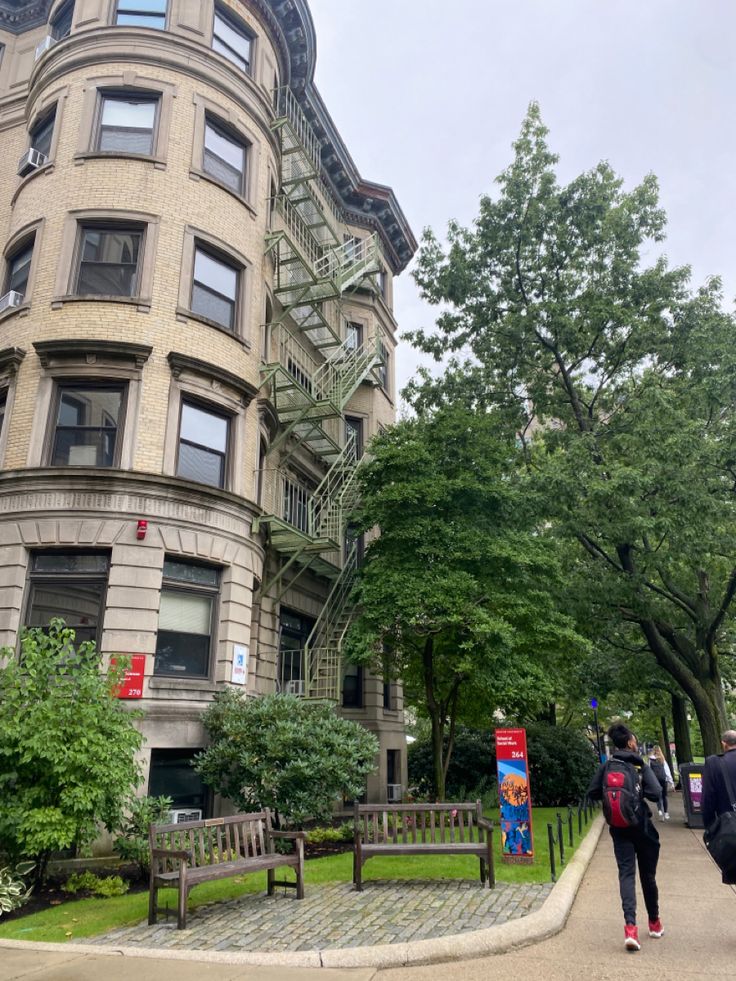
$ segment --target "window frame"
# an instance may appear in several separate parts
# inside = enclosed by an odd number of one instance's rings
[[[189,308],[193,315],[202,320],[217,326],[228,333],[237,334],[237,327],[242,318],[242,312],[240,308],[240,298],[242,290],[241,277],[243,273],[242,267],[213,247],[196,239],[194,249],[189,300]],[[195,279],[197,259],[199,252],[213,261],[234,271],[236,275],[235,294],[233,298],[229,297],[203,282]],[[210,293],[223,300],[232,303],[232,325],[228,326],[220,321],[208,316],[200,311],[194,309],[194,291],[195,285],[199,285],[205,292]]]
[[[192,156],[189,175],[192,180],[203,180],[211,183],[229,194],[238,201],[255,217],[258,213],[257,208],[260,204],[258,178],[260,156],[258,135],[252,128],[247,117],[234,109],[228,110],[227,106],[215,102],[203,95],[196,93],[193,98],[196,109],[192,148]],[[207,121],[222,129],[227,137],[242,144],[246,150],[245,169],[242,190],[238,192],[204,169],[204,144]]]
[[[172,592],[211,597],[209,632],[209,644],[207,656],[207,672],[201,675],[157,671],[156,667],[158,643],[160,629],[157,622],[153,672],[152,677],[160,679],[190,681],[212,680],[216,661],[217,627],[219,620],[219,609],[222,595],[223,575],[222,567],[207,562],[193,561],[190,556],[176,555],[167,553],[164,557],[160,595],[162,596],[165,589]],[[215,571],[217,576],[217,585],[212,587],[196,583],[191,583],[165,576],[165,566],[167,561],[205,568]],[[159,618],[161,603],[159,599]]]
[[[17,347],[11,347],[0,350],[0,398],[4,407],[2,424],[0,428],[0,470],[4,465],[5,453],[8,437],[9,422],[12,412],[16,386],[17,373],[26,353],[24,349]]]
[[[211,42],[210,46],[212,51],[225,59],[243,74],[251,79],[255,78],[255,68],[257,53],[256,48],[257,36],[247,24],[222,4],[215,2],[213,6],[213,12]],[[218,18],[233,31],[248,41],[249,45],[249,57],[246,63],[246,67],[242,68],[239,62],[242,58],[236,59],[215,48],[215,39],[219,40],[222,45],[230,50],[237,56],[238,54],[232,47],[218,37],[216,30]]]
[[[82,375],[78,377],[55,377],[49,413],[47,433],[45,441],[43,458],[45,466],[67,470],[90,469],[105,472],[121,468],[122,453],[130,398],[130,383],[124,379]],[[116,430],[115,448],[111,466],[96,465],[53,464],[53,459],[61,400],[64,389],[72,389],[76,387],[93,388],[120,388],[122,392],[119,417]]]
[[[49,34],[58,42],[69,36],[72,32],[74,25],[75,7],[76,5],[75,0],[66,0],[57,7],[49,21]],[[69,29],[63,34],[59,36],[57,34],[58,21],[62,20],[67,13],[70,13],[69,22]]]
[[[31,550],[28,564],[26,596],[24,605],[23,624],[27,626],[33,605],[36,583],[52,583],[66,580],[81,584],[102,582],[101,574],[96,575],[89,573],[34,573],[34,562],[37,557],[43,555],[91,555],[104,556],[107,564],[103,586],[100,592],[98,618],[95,635],[96,651],[100,651],[101,641],[107,604],[106,603],[111,567],[111,557],[109,551],[97,548],[84,549],[64,548],[49,549],[45,547]],[[74,625],[68,624],[74,629]]]
[[[25,292],[22,303],[17,307],[11,307],[0,313],[0,322],[31,307],[31,299],[33,295],[42,241],[44,218],[19,229],[8,241],[3,253],[3,262],[2,281],[3,285],[9,282],[9,263],[13,256],[23,249],[25,243],[32,241],[33,246]],[[0,295],[5,295],[8,289],[4,289]]]
[[[16,241],[11,249],[7,250],[4,259],[5,266],[3,284],[0,295],[4,295],[12,289],[11,282],[11,263],[28,251],[31,251],[27,265],[27,273],[21,306],[27,304],[28,300],[31,282],[31,274],[33,267],[36,250],[36,231],[35,229],[26,236]]]
[[[391,352],[387,343],[383,338],[379,338],[378,343],[379,350],[382,358],[382,364],[376,367],[376,371],[380,381],[380,387],[390,399],[391,395],[390,390],[390,366]]]
[[[202,323],[223,333],[248,350],[251,350],[251,343],[245,332],[250,328],[252,319],[249,315],[253,275],[253,264],[243,255],[233,249],[229,244],[205,231],[186,225],[184,233],[178,306],[176,310],[177,318],[183,322],[191,319]],[[238,294],[233,329],[228,328],[216,321],[191,309],[191,302],[194,274],[195,255],[198,248],[210,254],[217,260],[230,265],[239,271]]]
[[[210,180],[228,190],[239,198],[246,199],[249,182],[249,168],[252,144],[244,139],[219,117],[205,109],[202,155],[202,173]],[[206,157],[207,151],[206,140],[208,127],[222,138],[241,147],[243,151],[243,168],[240,174],[240,184],[238,188],[232,187],[206,168]],[[220,159],[217,154],[212,154]]]
[[[162,111],[163,93],[159,91],[128,87],[102,87],[97,90],[97,95],[91,142],[91,151],[95,156],[107,158],[112,157],[138,158],[146,160],[157,159],[157,155]],[[106,100],[122,102],[126,101],[155,104],[154,116],[151,131],[151,143],[150,152],[142,153],[128,149],[105,150],[100,147],[100,142],[102,134],[102,122]]]
[[[148,225],[144,222],[128,221],[122,219],[117,221],[111,220],[82,219],[77,222],[77,231],[71,272],[69,296],[76,299],[99,301],[118,300],[137,302],[141,299],[142,276],[147,242]],[[81,272],[85,233],[94,230],[106,232],[127,231],[136,232],[140,234],[134,282],[135,288],[130,295],[122,294],[79,293],[79,283]]]
[[[130,2],[135,3],[135,0],[114,0],[112,7],[112,18],[111,22],[112,26],[127,28],[129,29],[146,28],[153,30],[167,30],[169,24],[170,4],[170,0],[164,0],[164,10],[161,27],[157,26],[153,27],[148,24],[119,24],[118,17],[121,12],[120,7],[121,2]],[[143,10],[128,12],[134,14],[136,13],[145,16],[147,12]],[[155,19],[158,15],[149,15],[151,19]]]
[[[48,143],[48,150],[45,154],[47,158],[47,164],[52,161],[56,142],[56,131],[58,123],[59,109],[59,102],[55,101],[49,106],[45,107],[42,111],[38,113],[28,129],[28,149],[38,149],[36,138],[33,134],[37,134],[38,130],[46,128],[51,122],[51,131]]]
[[[177,753],[179,758],[192,757],[201,751],[203,747],[190,748],[186,747],[179,748],[159,747],[152,747],[149,761],[147,785],[147,790],[150,795],[156,789],[152,782],[152,776],[154,769],[154,754],[159,754],[157,762],[165,762],[166,758],[175,760]],[[209,817],[212,809],[213,792],[202,779],[202,808],[203,818]],[[198,804],[184,805],[175,801],[172,804],[172,809],[197,809]]]
[[[348,664],[346,668],[356,668],[355,701],[346,701],[345,679],[348,671],[343,672],[342,685],[342,698],[341,703],[343,708],[358,710],[365,708],[365,672],[363,666],[358,665]]]
[[[233,448],[233,435],[234,421],[233,414],[223,407],[207,401],[193,394],[187,392],[182,394],[179,403],[179,414],[177,430],[174,470],[174,474],[178,479],[190,481],[204,487],[209,487],[218,490],[229,490],[232,484]],[[183,417],[183,410],[185,405],[189,405],[195,408],[226,420],[227,424],[227,439],[222,470],[223,480],[222,486],[194,480],[192,477],[183,476],[179,473],[180,453],[182,439],[181,432]],[[219,455],[219,451],[193,443],[191,445],[199,446],[211,453]]]

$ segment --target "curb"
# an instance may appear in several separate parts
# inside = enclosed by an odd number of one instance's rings
[[[327,948],[323,950],[267,953],[257,952],[188,951],[184,950],[78,944],[62,944],[0,939],[0,947],[30,951],[44,951],[69,954],[102,955],[227,964],[313,968],[355,968],[364,967],[383,968],[430,964],[482,957],[502,953],[547,939],[563,929],[583,877],[595,851],[605,822],[599,813],[540,910],[518,919],[477,931],[401,944],[388,944],[348,948]]]

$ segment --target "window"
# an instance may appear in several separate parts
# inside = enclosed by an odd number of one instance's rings
[[[303,653],[306,642],[315,624],[314,620],[299,613],[282,608],[280,618],[279,683],[279,690],[284,694],[305,695],[305,677],[303,661]]]
[[[346,665],[343,681],[343,698],[342,703],[343,707],[356,708],[363,708],[363,668],[356,665]]]
[[[354,449],[354,459],[359,460],[363,454],[363,418],[345,416],[345,430],[346,444],[352,436]]]
[[[50,466],[61,466],[113,467],[119,461],[119,440],[126,394],[126,386],[122,384],[89,383],[79,382],[59,385],[50,458]]]
[[[214,607],[219,587],[219,571],[212,567],[166,558],[164,564],[154,668],[154,675],[207,678],[209,672]]]
[[[0,389],[0,436],[2,436],[5,420],[7,401],[7,388]]]
[[[233,330],[235,325],[239,287],[240,270],[199,246],[195,250],[191,302],[191,311],[215,322],[229,330]]]
[[[31,129],[29,133],[30,147],[42,153],[48,158],[51,154],[51,146],[54,129],[56,114],[56,105],[51,110],[43,115],[35,124]]]
[[[283,480],[283,520],[287,522],[305,534],[312,533],[310,517],[310,502],[313,494],[308,486],[293,475],[288,476],[284,475]]]
[[[172,798],[172,809],[200,809],[205,816],[209,800],[208,789],[202,778],[193,768],[194,756],[201,750],[175,749],[152,749],[149,776],[149,796],[166,796]]]
[[[90,552],[39,552],[32,555],[29,596],[26,618],[26,626],[46,627],[52,618],[61,617],[67,625],[75,630],[77,642],[98,640],[104,605],[104,599],[108,576],[108,555]]]
[[[177,476],[201,483],[219,487],[225,487],[226,476],[230,420],[228,416],[192,402],[182,401],[178,453]]]
[[[245,72],[250,74],[251,62],[251,53],[253,38],[243,25],[216,7],[214,17],[213,40],[212,45],[213,49],[235,64]]]
[[[117,0],[115,24],[123,26],[140,26],[158,29],[165,29],[167,0]]]
[[[101,96],[98,127],[95,148],[98,152],[139,154],[150,156],[154,150],[154,135],[159,102],[159,96],[146,94],[138,95],[114,93],[106,93]]]
[[[205,123],[203,170],[218,181],[237,193],[241,195],[245,193],[246,147],[244,143],[234,138],[224,129],[206,116]]]
[[[27,291],[35,238],[28,239],[7,257],[6,276],[3,294],[13,290],[25,298]]]
[[[388,275],[385,269],[381,268],[378,275],[378,284],[381,295],[384,301],[388,301]]]
[[[388,680],[384,680],[383,685],[383,706],[384,710],[393,711],[395,707],[393,695],[393,684]]]
[[[70,0],[61,6],[51,23],[51,36],[58,41],[68,36],[71,32],[74,10],[74,0]]]
[[[345,343],[348,350],[356,351],[362,346],[363,340],[363,325],[359,323],[347,321],[346,324],[346,339]]]
[[[381,363],[377,368],[377,374],[382,388],[388,393],[389,389],[389,352],[387,346],[383,341],[379,341],[379,351],[381,359]]]
[[[401,755],[400,750],[390,748],[387,752],[387,784],[392,785],[400,784],[401,768]]]
[[[80,229],[80,238],[78,250],[78,267],[74,292],[81,296],[112,296],[133,297],[138,292],[139,260],[142,250],[143,229],[138,228],[90,225],[82,225]]]

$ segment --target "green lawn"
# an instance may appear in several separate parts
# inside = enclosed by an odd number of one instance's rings
[[[86,899],[70,902],[5,923],[0,918],[0,938],[65,943],[139,922],[147,917],[148,894],[144,892],[107,899]],[[479,870],[476,858],[444,856],[373,857],[364,867],[363,881],[387,879],[477,879]],[[550,878],[546,822],[555,822],[556,809],[536,808],[534,812],[535,860],[533,865],[506,865],[500,859],[500,835],[494,831],[497,880],[507,882],[547,882]],[[265,891],[266,873],[201,884],[190,893],[189,910],[211,902],[229,900],[244,894]],[[308,887],[333,882],[350,882],[352,877],[352,851],[321,858],[308,860],[305,864],[305,880]],[[565,856],[567,861],[574,850],[569,848],[567,833],[565,829]],[[176,891],[170,890],[168,903],[174,910],[176,903]],[[167,890],[159,891],[159,904],[166,905]],[[574,827],[575,848],[578,843],[576,817]]]

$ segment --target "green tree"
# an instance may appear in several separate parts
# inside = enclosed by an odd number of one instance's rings
[[[521,436],[553,529],[577,547],[577,599],[599,638],[611,632],[633,647],[639,643],[694,704],[707,752],[717,752],[719,730],[727,723],[722,678],[732,672],[733,620],[732,606],[736,588],[736,353],[733,316],[724,313],[717,279],[692,294],[688,268],[670,269],[663,257],[645,267],[642,260],[664,237],[665,220],[653,175],[628,192],[606,162],[560,187],[538,107],[532,104],[516,143],[514,161],[498,179],[499,195],[484,198],[472,229],[450,223],[447,249],[427,231],[415,276],[426,300],[445,307],[434,332],[415,331],[413,343],[439,360],[450,356],[445,373],[435,380],[425,371],[407,393],[418,408],[457,399],[480,406],[498,405]]]
[[[338,717],[328,704],[306,701],[289,695],[272,695],[259,698],[246,698],[241,692],[228,689],[217,694],[202,718],[211,743],[197,758],[195,768],[212,788],[245,811],[268,807],[290,823],[299,826],[310,818],[328,820],[337,801],[344,797],[355,798],[364,792],[366,776],[374,769],[378,745],[376,738],[359,724]]]
[[[557,612],[553,589],[562,577],[553,542],[535,523],[533,500],[523,473],[516,466],[518,452],[512,440],[498,438],[495,415],[455,407],[406,421],[378,436],[371,444],[371,459],[361,467],[361,507],[355,519],[363,531],[377,527],[381,534],[370,543],[354,595],[361,611],[346,639],[346,657],[402,679],[406,700],[430,719],[437,795],[442,800],[458,721],[487,725],[495,708],[528,715],[553,699],[565,659],[585,646],[566,618]]]
[[[14,859],[27,856],[35,862],[36,883],[43,881],[50,853],[62,849],[87,846],[97,836],[101,824],[112,831],[121,821],[124,804],[141,778],[135,755],[143,740],[134,723],[135,714],[128,711],[114,693],[125,664],[104,672],[93,642],[75,643],[75,633],[56,618],[46,630],[35,628],[22,631],[19,660],[10,647],[1,652],[7,663],[0,670],[0,850]]]

